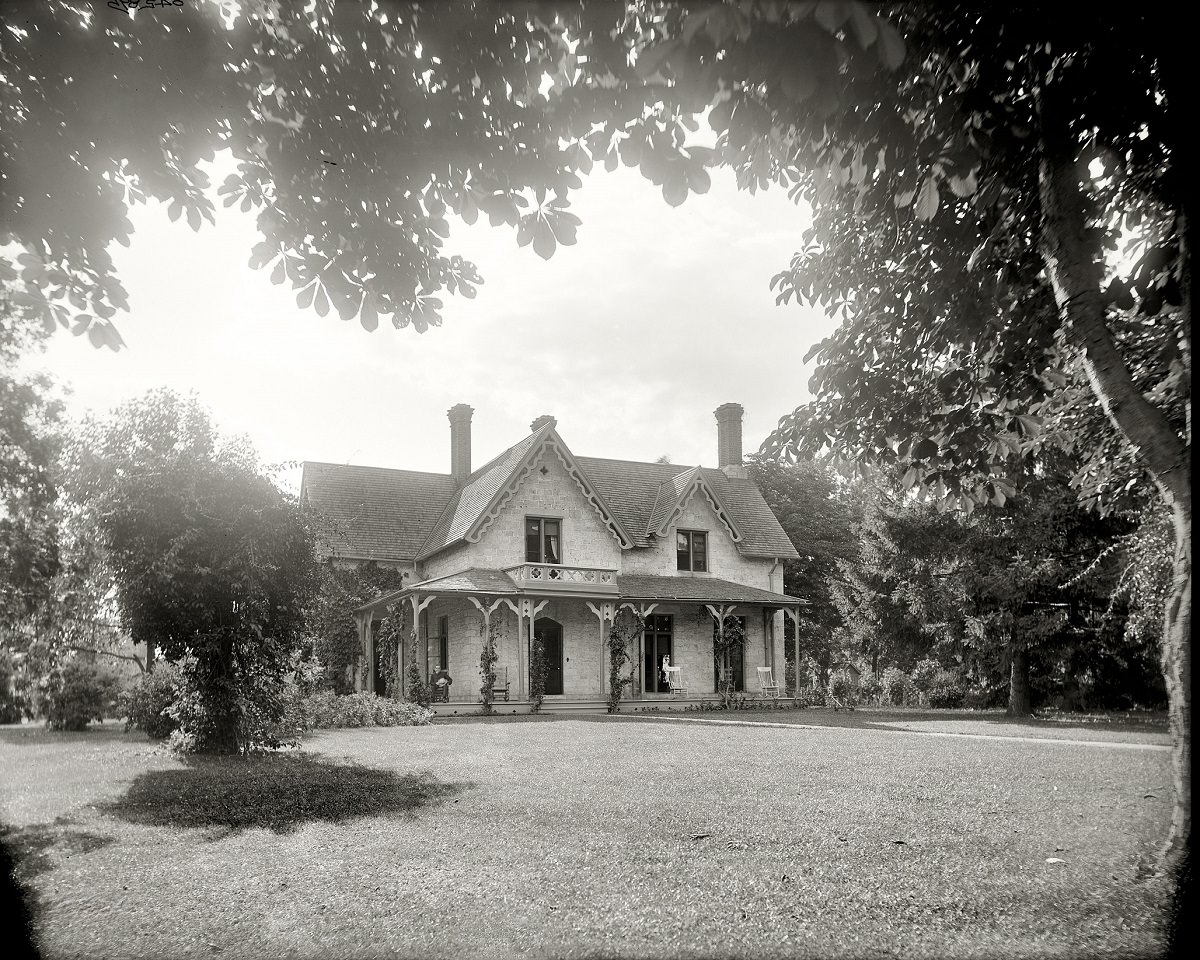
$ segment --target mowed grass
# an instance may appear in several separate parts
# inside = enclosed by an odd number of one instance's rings
[[[4,818],[37,901],[39,943],[47,957],[841,957],[1155,956],[1161,954],[1166,891],[1142,869],[1167,826],[1170,796],[1167,751],[1101,744],[918,736],[873,724],[804,729],[659,720],[530,718],[526,721],[438,722],[430,727],[325,732],[307,741],[302,753],[256,761],[208,760],[186,765],[114,726],[59,737],[25,728],[0,732]]]

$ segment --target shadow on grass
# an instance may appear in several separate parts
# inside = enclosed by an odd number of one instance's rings
[[[22,828],[6,827],[0,828],[0,837],[13,858],[15,865],[13,871],[16,878],[23,883],[54,868],[56,864],[50,854],[52,849],[58,857],[65,858],[99,849],[113,842],[114,837],[76,829],[69,829],[73,822],[70,818],[60,817],[51,823],[31,825]]]
[[[310,822],[340,822],[360,817],[389,816],[414,817],[422,808],[434,805],[463,792],[471,783],[442,783],[432,773],[406,774],[301,754],[289,754],[260,757],[207,757],[191,759],[186,767],[140,773],[123,796],[103,806],[105,812],[137,825],[219,829],[222,834],[258,827],[287,834]]]

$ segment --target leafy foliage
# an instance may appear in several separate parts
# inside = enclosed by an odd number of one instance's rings
[[[306,729],[376,726],[411,726],[428,724],[435,715],[426,706],[379,696],[366,692],[347,694],[336,694],[328,689],[308,695],[300,703]]]
[[[410,654],[407,672],[407,684],[406,691],[408,700],[423,707],[428,707],[432,701],[433,692],[424,675],[419,662],[416,633],[414,629],[410,643]]]
[[[83,730],[91,721],[101,721],[115,710],[118,693],[119,681],[112,671],[84,657],[71,657],[60,660],[47,676],[43,677],[39,685],[40,707],[50,730],[75,731]]]
[[[177,717],[196,750],[228,752],[253,748],[256,737],[282,715],[294,653],[303,645],[303,614],[315,582],[312,537],[297,504],[283,495],[263,472],[245,444],[222,443],[198,401],[161,390],[122,406],[108,423],[90,423],[72,446],[72,495],[94,522],[114,578],[121,619],[135,639],[160,647],[165,658],[180,665],[181,695]]]
[[[745,640],[745,631],[738,616],[725,616],[722,621],[714,624],[712,644],[714,657],[718,665],[718,678],[717,691],[722,707],[729,708],[734,701],[736,693],[734,683],[735,679],[731,664],[731,658],[733,654],[744,650]]]
[[[400,588],[403,584],[403,575],[400,571],[369,561],[350,567],[342,567],[330,560],[320,564],[317,588],[305,614],[306,630],[311,639],[313,654],[325,667],[325,682],[340,694],[353,691],[353,672],[361,667],[361,644],[352,612],[355,608],[384,593]],[[325,518],[315,517],[319,532]]]
[[[618,611],[613,619],[607,641],[609,656],[609,691],[607,699],[607,713],[617,713],[626,688],[634,682],[635,674],[634,669],[635,665],[633,652],[636,648],[636,641],[644,632],[646,624],[644,619],[630,608],[626,607]],[[627,665],[631,670],[625,672]]]
[[[530,647],[529,679],[530,689],[531,713],[539,713],[545,696],[547,665],[544,642],[540,637],[535,636]]]
[[[120,695],[120,711],[126,718],[125,730],[136,728],[143,730],[151,739],[164,739],[170,736],[178,726],[178,721],[169,711],[179,698],[179,678],[177,668],[165,663],[153,671],[143,675]]]

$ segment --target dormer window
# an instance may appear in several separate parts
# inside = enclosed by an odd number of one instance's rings
[[[707,559],[707,533],[703,531],[696,531],[678,530],[677,535],[677,569],[682,571],[707,572],[708,568]]]
[[[526,562],[534,563],[561,564],[561,519],[526,517]]]

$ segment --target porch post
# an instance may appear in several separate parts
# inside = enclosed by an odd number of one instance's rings
[[[416,647],[419,634],[420,614],[436,599],[436,595],[427,595],[421,599],[417,594],[411,594],[408,598],[410,602],[412,617],[412,629],[410,638],[414,647]],[[428,635],[426,634],[424,661],[425,672],[422,678],[422,682],[428,682],[429,677],[428,666]],[[407,699],[407,680],[402,669],[400,684],[403,699]],[[400,643],[403,648],[403,638]]]
[[[355,692],[360,692],[373,689],[373,674],[371,667],[373,660],[373,646],[370,627],[372,616],[370,612],[355,614],[361,653],[365,661],[365,670],[362,662],[355,663],[353,670],[353,680]]]
[[[598,618],[599,624],[600,653],[599,662],[599,691],[602,699],[606,697],[605,683],[606,667],[606,648],[607,632],[605,628],[606,621],[611,622],[615,615],[613,602],[602,602],[597,605],[589,601],[585,604],[591,612]]]
[[[474,596],[468,596],[467,598],[477,609],[481,613],[484,622],[483,639],[483,644],[485,648],[490,641],[490,623],[492,615],[502,604],[508,602],[506,598],[498,598],[486,607],[481,600]]]
[[[534,624],[537,614],[548,605],[548,600],[535,601],[531,599],[520,600],[521,612],[518,616],[518,653],[519,675],[519,695],[522,700],[528,699],[529,688],[528,673],[527,644],[530,649],[535,635]],[[520,621],[527,617],[527,632],[526,643],[520,643]]]
[[[793,609],[789,608],[785,608],[784,612],[788,618],[792,620],[794,629],[794,650],[795,674],[796,678],[794,695],[798,696],[800,685],[800,649],[799,607]]]

